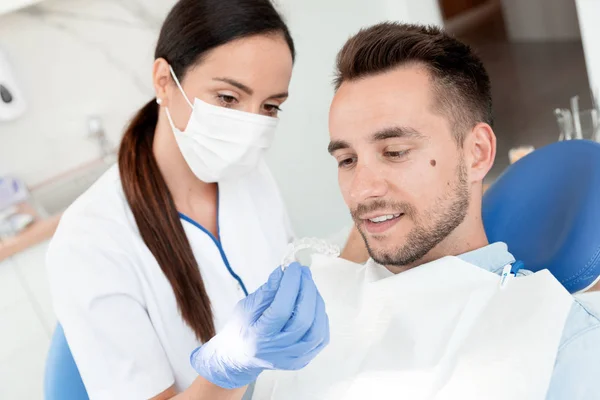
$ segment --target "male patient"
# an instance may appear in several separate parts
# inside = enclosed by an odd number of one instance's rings
[[[496,151],[496,138],[492,129],[492,103],[489,78],[481,62],[468,47],[437,28],[393,23],[384,23],[362,30],[348,41],[338,55],[334,98],[330,112],[330,152],[337,161],[341,191],[372,258],[364,268],[381,278],[406,276],[415,278],[424,264],[433,264],[447,256],[476,265],[478,270],[501,274],[504,267],[516,262],[503,243],[488,244],[481,217],[482,181],[492,166]],[[600,320],[575,300],[565,310],[564,329],[561,323],[549,373],[548,399],[600,399]],[[501,374],[491,377],[496,387],[513,384],[516,371],[507,371],[508,380]],[[420,302],[411,305],[414,313],[421,309],[422,316],[414,325],[428,321],[427,305]],[[309,387],[299,398],[332,398],[330,394],[312,392]],[[318,379],[327,380],[340,365],[332,365],[322,369]],[[262,391],[260,379],[254,399],[271,398],[272,389]],[[396,341],[401,341],[413,325],[397,326]],[[524,281],[534,276],[522,270],[512,282]],[[529,350],[518,348],[519,338],[505,338],[524,354]],[[474,370],[489,367],[475,362]],[[328,311],[341,305],[327,303]],[[365,343],[358,341],[355,345],[358,352]],[[305,371],[300,371],[294,379],[300,379]],[[524,364],[522,373],[530,373]],[[332,316],[332,333],[336,322]],[[416,347],[413,351],[430,351]],[[450,395],[433,398],[455,398]],[[509,311],[519,314],[519,308]],[[353,352],[347,352],[349,361]],[[335,346],[333,334],[331,346]]]

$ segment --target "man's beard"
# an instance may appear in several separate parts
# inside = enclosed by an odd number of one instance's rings
[[[420,215],[413,205],[403,202],[390,202],[383,200],[378,200],[366,205],[359,205],[352,213],[354,220],[358,221],[361,215],[379,210],[386,210],[404,214],[401,218],[411,218],[415,225],[408,234],[404,243],[399,243],[397,248],[391,251],[377,250],[370,244],[366,234],[360,228],[360,224],[357,224],[372,259],[381,265],[400,266],[410,265],[420,260],[448,236],[464,221],[469,207],[469,194],[466,167],[462,159],[457,168],[456,181],[448,191],[437,199],[434,206]],[[425,216],[430,221],[422,221]]]

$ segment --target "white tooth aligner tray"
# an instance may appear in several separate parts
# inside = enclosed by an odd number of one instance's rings
[[[340,250],[338,246],[329,243],[323,240],[315,238],[302,238],[289,244],[287,248],[286,254],[281,263],[281,267],[283,271],[292,263],[298,261],[296,256],[299,251],[306,250],[312,250],[312,253],[321,254],[327,256],[338,257],[340,254]]]

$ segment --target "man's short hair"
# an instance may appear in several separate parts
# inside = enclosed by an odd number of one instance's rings
[[[435,100],[435,111],[442,113],[452,121],[455,138],[462,146],[465,131],[482,122],[493,125],[491,89],[490,79],[481,61],[469,46],[452,37],[441,29],[434,26],[424,26],[391,22],[385,22],[362,30],[348,40],[337,56],[336,78],[334,82],[336,91],[344,82],[352,81],[386,72],[402,66],[411,65],[422,65],[428,70],[432,78]]]

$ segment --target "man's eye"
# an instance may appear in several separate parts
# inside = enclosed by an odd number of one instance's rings
[[[400,159],[406,156],[409,152],[409,150],[402,150],[400,151],[386,151],[384,154],[385,157],[393,159]]]
[[[347,158],[339,160],[338,163],[338,167],[341,168],[348,168],[352,166],[355,163],[356,159],[355,157],[350,157],[352,158]]]

